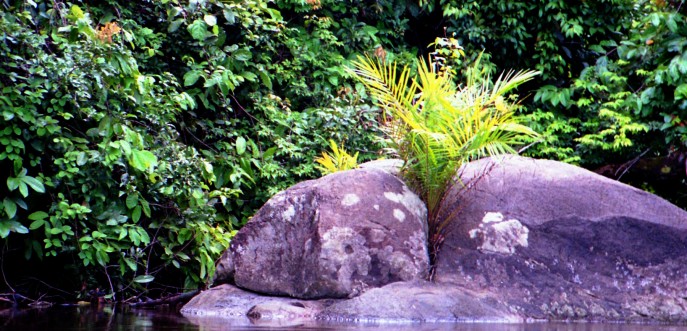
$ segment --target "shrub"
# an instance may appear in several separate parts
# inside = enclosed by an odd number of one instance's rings
[[[518,123],[514,115],[515,104],[506,94],[539,73],[534,71],[509,72],[492,83],[489,76],[479,69],[479,59],[470,69],[464,85],[454,86],[448,70],[442,70],[436,61],[419,60],[417,75],[411,75],[410,68],[405,66],[398,70],[395,63],[384,64],[380,59],[359,58],[353,71],[369,90],[377,105],[389,113],[390,118],[385,128],[395,151],[405,163],[400,173],[409,185],[428,206],[429,241],[432,264],[443,239],[448,218],[442,214],[442,203],[450,189],[460,181],[456,176],[458,168],[465,163],[484,156],[515,152],[512,146],[521,143],[525,137],[537,136],[534,131]]]

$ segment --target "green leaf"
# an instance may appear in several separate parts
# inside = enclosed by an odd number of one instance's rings
[[[43,220],[49,216],[46,212],[40,211],[36,211],[38,212],[31,213],[28,217],[29,220],[40,221],[38,220]]]
[[[142,150],[132,149],[130,154],[129,163],[136,169],[143,172],[147,170],[152,167],[157,167],[157,157],[152,153],[148,151]]]
[[[184,75],[184,86],[190,86],[196,83],[201,76],[202,72],[198,70],[193,70],[186,72]]]
[[[92,232],[91,236],[96,239],[105,238],[107,237],[107,235],[97,230]]]
[[[206,14],[203,19],[205,23],[209,26],[214,26],[217,24],[217,20],[216,16],[208,14]]]
[[[26,198],[27,196],[28,198],[29,193],[27,185],[23,182],[21,182],[19,186],[19,190],[22,196]]]
[[[263,70],[262,70],[258,72],[259,75],[263,84],[266,87],[271,90],[272,90],[273,87],[271,79],[269,75]]]
[[[184,23],[185,19],[181,18],[173,21],[172,21],[168,27],[167,31],[170,33],[172,33],[178,30],[182,23]]]
[[[16,215],[17,207],[16,203],[12,200],[6,197],[3,201],[4,209],[9,219],[13,218]]]
[[[28,229],[24,226],[18,222],[14,221],[10,221],[10,229],[15,232],[18,233],[25,234],[29,232],[29,229]]]
[[[193,38],[199,41],[203,41],[206,37],[208,33],[206,28],[206,24],[201,20],[197,18],[194,22],[187,27],[188,32],[190,33]]]
[[[675,99],[676,100],[680,100],[686,98],[687,98],[687,84],[681,84],[676,88],[674,93]]]
[[[137,230],[140,235],[140,239],[143,244],[149,244],[150,242],[150,238],[147,232],[142,228],[138,228]]]
[[[141,204],[143,211],[143,212],[146,216],[146,217],[150,218],[151,216],[151,212],[149,204],[146,200],[140,200]]]
[[[131,209],[138,205],[138,194],[129,194],[126,199],[126,205],[128,209]]]
[[[136,206],[132,213],[132,219],[134,222],[138,222],[139,221],[141,216],[142,210],[141,206]]]
[[[242,48],[237,50],[231,55],[233,56],[235,60],[244,62],[250,60],[252,56],[252,55],[251,51],[245,48]]]
[[[106,265],[109,260],[109,258],[106,252],[102,250],[97,250],[96,253],[96,259],[98,263],[99,264],[104,267]]]
[[[135,261],[129,258],[123,258],[124,261],[129,268],[131,270],[135,272],[136,270],[137,272],[137,265]]]
[[[225,8],[223,11],[224,16],[227,21],[228,24],[234,24],[236,19],[236,15],[235,14],[231,9]]]
[[[32,230],[38,229],[39,228],[45,225],[46,222],[43,220],[36,220],[30,224],[29,228]]]
[[[138,276],[132,281],[139,283],[147,283],[152,282],[155,278],[154,276],[150,275],[140,275],[142,276]]]
[[[14,200],[15,202],[18,206],[19,207],[25,210],[28,210],[28,207],[26,203],[23,199],[18,198]]]
[[[138,232],[136,230],[132,229],[128,232],[129,237],[136,247],[140,245],[140,236]]]
[[[29,231],[27,228],[20,223],[15,221],[0,221],[0,238],[6,238],[9,234],[10,232],[14,232],[24,234],[28,233]]]
[[[242,137],[238,137],[236,141],[236,150],[238,155],[242,155],[246,150],[246,140]]]
[[[127,228],[121,228],[121,230],[120,234],[118,238],[118,240],[122,240],[123,239],[128,235],[128,231]]]
[[[10,191],[12,191],[16,190],[19,186],[21,182],[19,178],[9,177],[7,179],[7,185]]]
[[[276,148],[278,147],[271,147],[264,152],[262,156],[264,159],[268,159],[274,155],[278,149]]]
[[[23,182],[27,184],[35,191],[39,193],[43,193],[45,192],[45,188],[42,182],[37,179],[33,177],[27,176],[25,176],[20,178]]]
[[[9,222],[4,221],[0,221],[0,238],[7,238],[10,232],[9,223]]]

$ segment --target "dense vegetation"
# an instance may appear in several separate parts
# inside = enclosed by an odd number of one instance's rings
[[[496,77],[501,69],[534,69],[543,75],[519,88],[521,120],[544,137],[525,151],[533,156],[557,159],[593,168],[609,165],[618,178],[645,159],[657,160],[659,175],[682,174],[670,181],[683,189],[687,107],[687,22],[681,2],[664,0],[530,1],[448,1],[232,0],[90,1],[0,0],[0,229],[3,283],[7,290],[25,293],[58,293],[49,287],[61,288],[65,299],[101,294],[117,300],[134,300],[203,286],[214,270],[213,260],[226,248],[233,234],[269,196],[291,184],[320,175],[314,159],[334,141],[357,153],[359,162],[375,158],[384,145],[378,125],[381,113],[346,69],[357,55],[366,54],[412,66],[414,58],[434,52],[459,81],[484,49],[479,69]],[[639,177],[636,184],[662,192],[659,187]],[[682,196],[673,192],[665,196],[680,203]],[[451,56],[461,46],[467,57]]]

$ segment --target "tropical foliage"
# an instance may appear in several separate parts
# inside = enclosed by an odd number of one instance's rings
[[[671,157],[680,165],[669,189],[660,190],[652,183],[636,183],[677,202],[684,186],[685,124],[687,23],[682,2],[658,0],[540,1],[291,0],[95,1],[0,0],[0,235],[3,284],[44,293],[58,287],[73,295],[104,294],[119,300],[132,300],[202,286],[215,267],[213,261],[231,240],[232,235],[273,194],[294,183],[321,175],[315,160],[331,141],[345,142],[347,150],[362,162],[376,157],[385,146],[378,138],[386,115],[368,99],[373,93],[344,69],[360,54],[370,54],[427,76],[472,77],[477,80],[496,75],[496,68],[536,69],[542,76],[521,86],[517,92],[531,94],[518,105],[505,96],[504,103],[515,108],[526,124],[542,135],[526,154],[562,160],[593,168],[618,162],[633,165],[636,158]],[[480,93],[478,85],[493,90],[492,84],[478,82],[475,91],[462,91],[469,85],[442,87],[471,98]],[[440,68],[414,61],[417,56],[431,55]],[[443,102],[429,100],[412,106],[431,108]],[[411,140],[421,152],[424,143],[419,133]],[[59,280],[33,278],[58,273],[66,276]],[[410,150],[414,145],[396,145],[398,151]],[[480,53],[479,71],[472,67]],[[452,96],[447,103],[460,108]],[[420,87],[422,76],[413,76]],[[425,118],[407,117],[418,123]],[[420,171],[413,180],[421,183]]]
[[[347,44],[348,32],[331,32],[333,21],[326,15],[310,16],[311,6],[282,2],[279,8],[258,0],[235,3],[220,1],[90,2],[0,1],[0,183],[0,236],[3,242],[3,284],[26,283],[23,277],[56,274],[68,276],[37,282],[44,292],[60,287],[75,296],[102,295],[118,300],[137,300],[140,295],[157,296],[202,286],[214,271],[214,261],[228,245],[235,231],[273,194],[294,183],[318,175],[313,160],[329,139],[347,142],[364,159],[372,158],[376,150],[376,110],[360,102],[353,85],[345,82],[341,54],[354,51]],[[372,49],[379,39],[359,36],[356,50]],[[344,9],[333,7],[331,16]],[[286,26],[291,18],[299,24]]]
[[[387,64],[378,59],[360,58],[354,62],[354,72],[365,85],[378,106],[388,113],[389,119],[385,128],[392,142],[392,146],[400,158],[405,161],[401,173],[405,180],[427,205],[430,247],[438,249],[443,238],[448,218],[441,210],[442,202],[451,188],[457,184],[456,171],[467,162],[481,157],[516,152],[512,146],[522,143],[524,137],[537,137],[536,132],[518,123],[515,117],[516,106],[507,94],[518,86],[530,80],[539,73],[532,71],[509,72],[492,83],[490,77],[479,67],[479,60],[469,68],[464,85],[454,86],[451,75],[435,61],[419,60],[417,67],[417,75],[412,75],[409,66],[398,67],[395,61]]]
[[[322,157],[318,157],[313,160],[319,164],[317,167],[321,172],[324,175],[336,172],[357,168],[358,165],[357,160],[359,153],[357,152],[353,155],[351,155],[344,149],[343,144],[339,147],[333,140],[329,140],[331,152],[322,152]]]

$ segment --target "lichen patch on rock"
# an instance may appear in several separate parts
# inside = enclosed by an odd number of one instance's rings
[[[360,199],[357,194],[351,193],[344,195],[344,197],[341,202],[342,205],[345,206],[352,206],[360,202]]]
[[[404,221],[406,217],[405,213],[399,209],[394,209],[393,212],[394,217],[400,222],[404,222]]]
[[[282,212],[282,218],[286,221],[291,221],[292,219],[295,215],[295,209],[293,205],[290,205],[286,210]]]
[[[478,227],[469,231],[470,238],[482,240],[478,249],[484,252],[494,253],[513,254],[517,246],[528,247],[528,239],[529,229],[517,220],[513,219],[503,221],[504,216],[500,213],[488,212],[484,217]]]

